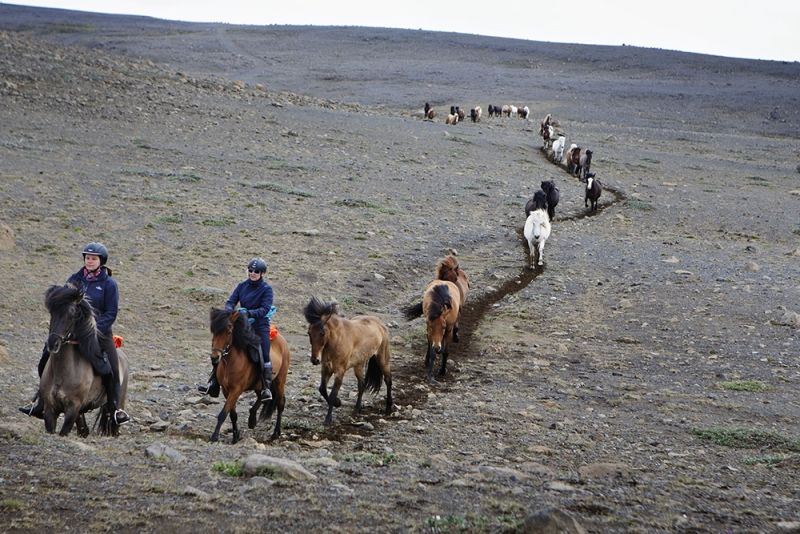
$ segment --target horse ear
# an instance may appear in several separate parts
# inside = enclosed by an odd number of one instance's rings
[[[234,323],[237,322],[238,319],[240,314],[240,311],[236,310],[231,316],[229,321],[230,323]]]

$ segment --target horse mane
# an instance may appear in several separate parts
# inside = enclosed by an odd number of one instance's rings
[[[102,335],[97,331],[94,310],[82,289],[69,283],[62,286],[53,285],[46,291],[44,304],[49,314],[61,316],[68,314],[71,307],[75,306],[75,318],[73,332],[81,353],[87,357],[102,354],[97,336]]]
[[[428,315],[427,319],[430,320],[438,319],[444,312],[444,307],[452,307],[451,298],[447,284],[437,284],[432,289],[432,299],[428,307]]]
[[[316,297],[312,297],[309,303],[305,307],[303,311],[305,317],[308,323],[313,325],[321,322],[324,316],[328,315],[339,314],[338,303],[334,302],[325,302]]]
[[[448,281],[455,283],[458,281],[459,270],[460,268],[458,260],[455,256],[449,255],[439,261],[437,265],[437,279]]]
[[[240,313],[234,325],[231,340],[234,347],[241,351],[246,351],[248,346],[255,344],[260,345],[261,339],[253,330],[245,314]],[[211,308],[210,317],[210,327],[212,335],[216,335],[226,329],[231,317],[236,310]]]

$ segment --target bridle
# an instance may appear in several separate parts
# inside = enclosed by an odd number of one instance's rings
[[[233,323],[228,322],[228,329],[229,331],[227,340],[223,348],[212,347],[211,352],[211,356],[212,360],[218,360],[226,357],[230,354],[232,341],[233,329]]]
[[[64,344],[68,343],[77,344],[77,341],[72,330],[75,325],[75,318],[73,317],[67,328],[65,328],[66,334],[62,335],[51,331],[48,334],[46,343],[49,351],[52,354],[58,353]],[[51,345],[51,338],[56,337],[56,343]]]

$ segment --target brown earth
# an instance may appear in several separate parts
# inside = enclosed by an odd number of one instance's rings
[[[357,28],[201,25],[0,5],[0,270],[0,387],[0,529],[9,532],[111,531],[116,532],[512,532],[533,512],[552,504],[568,511],[590,532],[780,532],[800,530],[797,320],[800,303],[800,175],[800,64],[722,58],[629,47],[588,47],[415,31]],[[78,269],[85,242],[104,241],[122,296],[117,325],[134,368],[127,407],[133,418],[118,439],[54,437],[15,410],[36,391],[36,365],[47,330],[43,291]],[[273,321],[289,341],[293,355],[282,438],[269,444],[270,427],[260,425],[239,444],[208,443],[220,405],[199,402],[194,390],[209,374],[208,308],[222,304],[254,255],[266,257],[279,311]],[[303,307],[312,295],[338,300],[347,315],[372,313],[391,326],[395,410],[382,416],[385,388],[353,419],[355,381],[350,373],[332,426],[322,426],[326,406],[317,392],[319,369],[310,365]],[[424,379],[425,324],[402,321],[402,308],[418,300],[440,256],[456,252],[472,283],[460,343],[453,346],[448,374],[433,388]],[[537,135],[538,121],[551,112],[570,141],[594,150],[593,170],[606,186],[597,215],[586,216],[581,183],[547,160]],[[541,270],[528,271],[523,207],[543,179],[555,178],[562,195]],[[304,481],[239,478],[211,469],[216,463],[241,461],[255,453],[296,461],[318,478]],[[448,106],[484,107],[482,122],[444,126]],[[488,118],[488,104],[530,106],[532,120]],[[737,429],[752,447],[728,446],[703,438],[708,429]],[[439,115],[432,123],[420,120],[425,100]],[[171,447],[152,457],[144,452],[156,444]]]

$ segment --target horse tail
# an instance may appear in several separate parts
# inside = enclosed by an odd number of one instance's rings
[[[423,306],[422,301],[416,304],[408,307],[404,310],[404,315],[406,320],[410,321],[414,319],[422,316],[423,312]]]
[[[365,390],[372,393],[377,394],[380,390],[383,377],[383,373],[377,360],[377,356],[373,355],[369,360],[365,380]]]
[[[269,421],[277,406],[277,393],[275,392],[273,386],[273,398],[268,402],[264,404],[261,410],[259,417],[259,422],[264,422]]]

